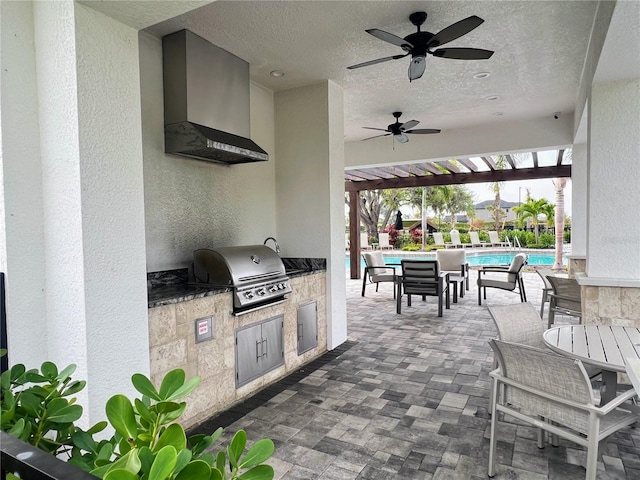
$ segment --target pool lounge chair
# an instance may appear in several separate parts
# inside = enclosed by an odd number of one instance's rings
[[[372,248],[370,244],[368,242],[368,234],[366,233],[361,233],[360,236],[360,245],[361,249],[370,249]]]
[[[478,232],[474,231],[470,231],[469,234],[470,235],[471,247],[484,247],[489,243],[480,240]]]
[[[432,234],[434,241],[435,246],[442,246],[446,248],[448,248],[453,245],[450,243],[445,243],[443,236],[443,234],[439,232],[433,232]]]
[[[459,247],[461,248],[465,247],[469,247],[472,245],[469,243],[463,243],[461,242],[459,232],[456,230],[452,230],[450,233],[451,241],[451,245],[455,248]]]
[[[379,244],[379,248],[382,249],[392,249],[392,247],[389,240],[389,233],[379,233],[379,240],[378,238]]]
[[[488,231],[488,232],[490,239],[490,244],[491,246],[495,246],[510,247],[511,246],[507,238],[505,242],[500,241],[497,231]]]

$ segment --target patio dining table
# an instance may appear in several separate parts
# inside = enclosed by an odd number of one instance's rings
[[[601,404],[604,405],[615,398],[617,390],[617,372],[626,372],[624,358],[640,359],[640,327],[611,326],[607,325],[564,325],[547,329],[543,335],[544,342],[550,349],[562,355],[581,360],[582,362],[602,368],[602,377]]]

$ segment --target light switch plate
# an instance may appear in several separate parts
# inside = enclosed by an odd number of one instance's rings
[[[200,318],[195,320],[195,342],[197,343],[213,339],[213,320],[211,316],[208,317]]]

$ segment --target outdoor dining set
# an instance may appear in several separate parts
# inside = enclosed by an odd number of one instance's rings
[[[497,330],[497,337],[489,342],[494,355],[494,367],[491,372],[492,386],[490,397],[491,424],[488,475],[492,478],[496,473],[496,450],[500,432],[500,421],[505,414],[531,425],[538,430],[537,446],[542,449],[547,441],[556,446],[560,436],[586,448],[586,480],[596,480],[599,443],[616,432],[640,421],[640,327],[582,323],[580,288],[576,280],[547,269],[537,270],[543,282],[540,311],[527,301],[522,271],[527,262],[527,255],[519,252],[508,266],[484,266],[479,268],[477,278],[478,306],[487,298],[487,289],[496,288],[518,293],[520,302],[507,305],[490,305],[488,310]],[[385,265],[381,251],[362,252],[366,265],[363,278],[362,297],[368,284],[387,282],[393,282],[397,315],[402,313],[402,297],[407,296],[407,306],[411,307],[411,295],[438,297],[438,317],[443,317],[443,308],[451,308],[450,294],[454,303],[469,290],[470,274],[463,250],[437,250],[435,260],[402,259],[399,265]],[[556,325],[556,314],[575,321]],[[547,303],[548,321],[543,320]]]

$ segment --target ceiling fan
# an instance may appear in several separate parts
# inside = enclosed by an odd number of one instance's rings
[[[362,128],[387,132],[383,134],[377,135],[363,139],[364,140],[386,136],[393,135],[394,139],[401,143],[407,143],[409,139],[406,134],[434,134],[442,132],[438,129],[412,129],[420,122],[416,120],[411,120],[404,123],[399,123],[399,118],[402,114],[402,112],[393,112],[393,116],[396,118],[396,122],[388,125],[386,129],[383,129],[371,127],[364,127]]]
[[[379,39],[400,47],[406,53],[382,58],[361,63],[347,67],[349,69],[354,69],[393,60],[403,58],[409,55],[412,57],[408,72],[410,82],[423,76],[426,66],[426,55],[430,54],[436,57],[465,60],[477,60],[490,58],[494,52],[489,50],[470,48],[436,48],[452,41],[468,33],[482,24],[485,21],[477,16],[470,16],[447,27],[435,34],[420,30],[421,25],[427,20],[427,12],[414,12],[409,17],[410,22],[417,27],[417,31],[403,38],[379,29],[369,29],[365,31]]]

